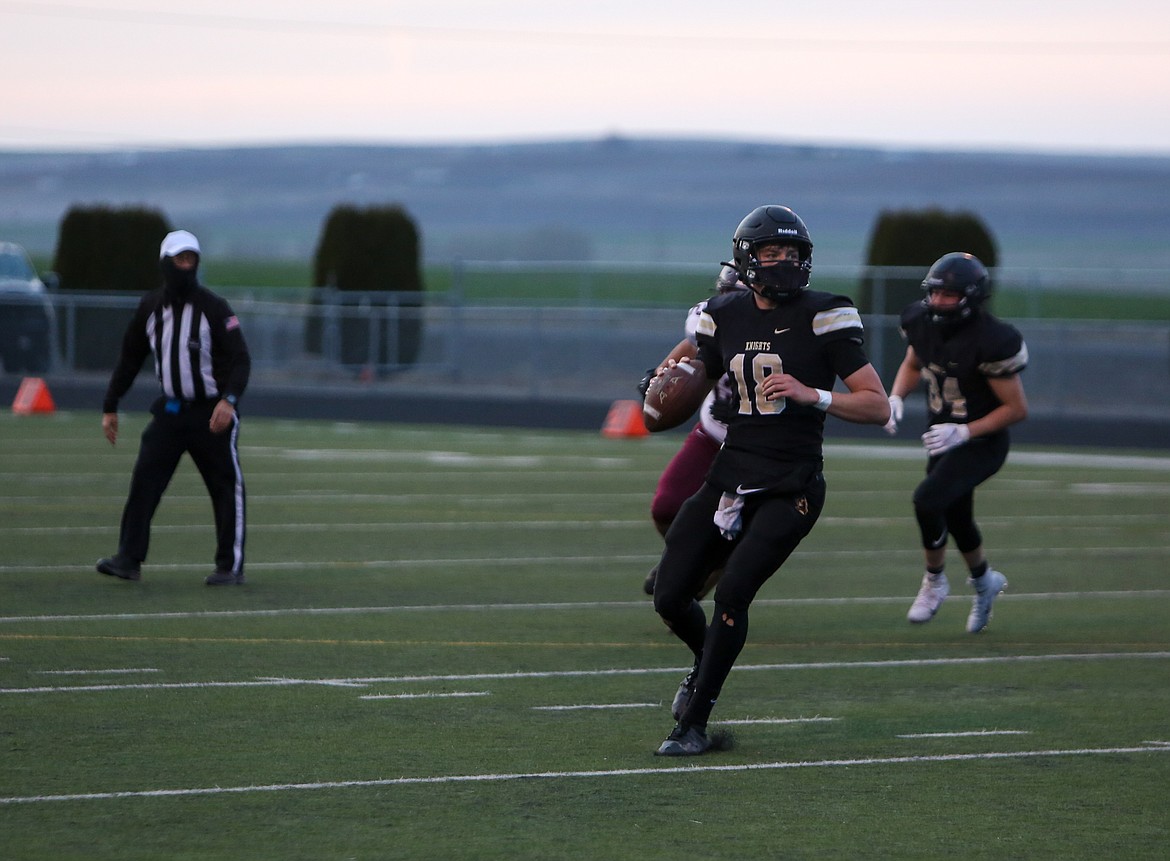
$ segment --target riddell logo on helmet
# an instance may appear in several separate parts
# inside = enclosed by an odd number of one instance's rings
[[[799,235],[799,230],[792,228],[777,228],[777,234],[794,235]]]

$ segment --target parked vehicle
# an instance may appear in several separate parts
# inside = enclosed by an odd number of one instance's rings
[[[41,373],[52,368],[56,339],[56,315],[44,282],[39,278],[24,249],[15,243],[0,242],[0,355],[3,371],[9,373]]]

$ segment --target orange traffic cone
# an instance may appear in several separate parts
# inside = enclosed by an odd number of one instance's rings
[[[36,413],[55,413],[55,405],[48,388],[43,379],[26,377],[22,381],[12,405],[13,413],[19,415],[28,415]]]
[[[641,437],[649,435],[642,417],[642,402],[634,400],[615,400],[609,410],[601,432],[604,437],[611,438]]]

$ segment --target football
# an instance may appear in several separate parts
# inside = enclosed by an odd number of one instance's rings
[[[710,388],[703,364],[697,361],[679,363],[653,378],[647,390],[643,405],[643,420],[648,432],[658,432],[675,428],[688,420],[701,405]]]

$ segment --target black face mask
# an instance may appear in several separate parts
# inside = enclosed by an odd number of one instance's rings
[[[184,300],[199,286],[197,277],[198,263],[193,267],[185,270],[177,267],[173,257],[164,257],[160,263],[166,292],[174,298]]]

